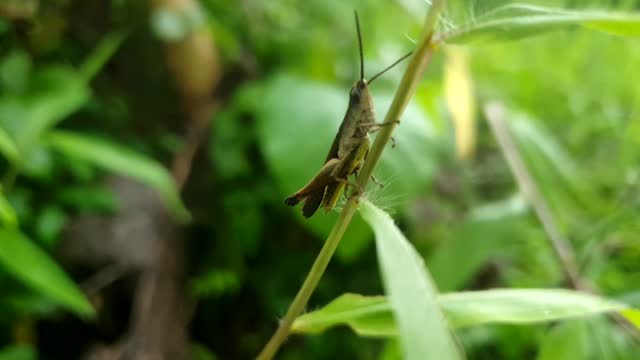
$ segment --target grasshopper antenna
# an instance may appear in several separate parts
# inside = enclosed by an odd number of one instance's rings
[[[363,49],[361,33],[358,15],[356,10],[354,10],[357,34],[359,47],[360,65],[360,80],[364,80],[364,66],[363,53]]]
[[[392,64],[375,75],[371,78],[369,79],[368,84],[370,84],[377,78],[407,58],[411,55],[412,55],[413,51],[410,51],[410,52],[403,56]]]

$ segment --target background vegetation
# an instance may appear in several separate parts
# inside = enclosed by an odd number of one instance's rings
[[[2,188],[0,210],[0,359],[33,359],[116,358],[160,354],[167,358],[242,359],[255,357],[276,328],[339,214],[318,214],[308,221],[282,201],[316,173],[344,114],[349,88],[358,76],[353,10],[358,9],[363,35],[366,74],[370,76],[416,46],[428,5],[421,1],[169,1],[4,1],[0,2],[0,141]],[[399,227],[423,258],[440,292],[502,288],[579,288],[633,307],[640,307],[640,221],[640,86],[640,49],[637,38],[602,32],[602,23],[552,25],[476,30],[464,45],[439,47],[395,135],[396,147],[387,147],[375,174],[386,186],[369,188],[366,197],[378,207],[392,213]],[[456,336],[469,359],[635,359],[640,353],[637,331],[602,315],[559,322],[529,325],[493,324],[460,329]],[[306,309],[315,311],[346,292],[368,295],[384,294],[372,230],[357,214]],[[501,103],[512,135],[562,237],[570,244],[580,284],[568,280],[545,230],[514,178],[482,109],[488,101]],[[396,341],[356,335],[350,328],[336,327],[316,335],[292,336],[279,353],[279,359],[313,358],[396,359],[401,355]],[[508,1],[451,1],[439,21],[438,33],[451,33],[493,17]],[[528,1],[532,5],[631,14],[640,10],[639,1],[558,1]],[[371,88],[380,122],[402,77],[402,65],[376,81]],[[534,8],[508,7],[500,15],[515,17]],[[637,19],[621,32],[639,35]]]

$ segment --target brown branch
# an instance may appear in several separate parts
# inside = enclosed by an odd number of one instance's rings
[[[504,120],[504,108],[501,104],[494,102],[486,105],[484,109],[487,120],[496,138],[520,189],[532,206],[546,233],[550,244],[554,251],[566,279],[574,289],[594,294],[600,293],[596,288],[587,284],[580,276],[575,259],[574,250],[571,244],[561,233],[550,210],[535,181],[529,172],[525,164]],[[637,328],[619,313],[614,313],[610,315],[620,328],[628,334],[631,338],[640,343],[640,334]]]
[[[179,190],[183,189],[185,184],[191,173],[194,158],[198,150],[206,139],[209,127],[215,113],[221,104],[214,103],[210,105],[204,104],[192,109],[192,121],[189,123],[184,145],[180,151],[175,154],[172,163],[171,172]]]
[[[522,193],[532,206],[546,233],[553,250],[561,266],[563,273],[574,289],[587,290],[585,285],[580,278],[571,244],[561,233],[556,223],[552,213],[533,178],[530,174],[510,133],[504,122],[504,109],[499,103],[491,103],[485,106],[485,114],[488,122],[497,140],[511,170]]]

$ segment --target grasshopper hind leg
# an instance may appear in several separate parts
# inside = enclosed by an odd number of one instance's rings
[[[316,192],[309,195],[306,199],[302,209],[303,216],[306,218],[310,218],[317,210],[322,202],[325,193],[325,189]]]
[[[340,161],[336,158],[332,158],[325,163],[321,169],[305,186],[289,197],[285,199],[285,204],[291,206],[295,206],[303,200],[305,201],[303,208],[303,215],[308,218],[308,217],[312,216],[320,205],[324,196],[325,190],[326,187],[334,182],[333,174]]]
[[[302,213],[305,218],[310,218],[317,210],[322,202],[325,191],[324,187],[323,189],[313,192],[307,195],[304,199],[304,204],[302,208]],[[295,206],[304,198],[294,195],[285,199],[285,203],[290,206]]]
[[[300,198],[299,198],[294,195],[295,196],[291,196],[285,199],[285,204],[289,206],[293,206],[297,205],[300,201]]]

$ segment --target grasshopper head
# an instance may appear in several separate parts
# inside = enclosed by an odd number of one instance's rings
[[[349,106],[360,106],[366,108],[372,108],[373,104],[368,85],[367,81],[365,79],[361,79],[351,88],[350,95]]]

